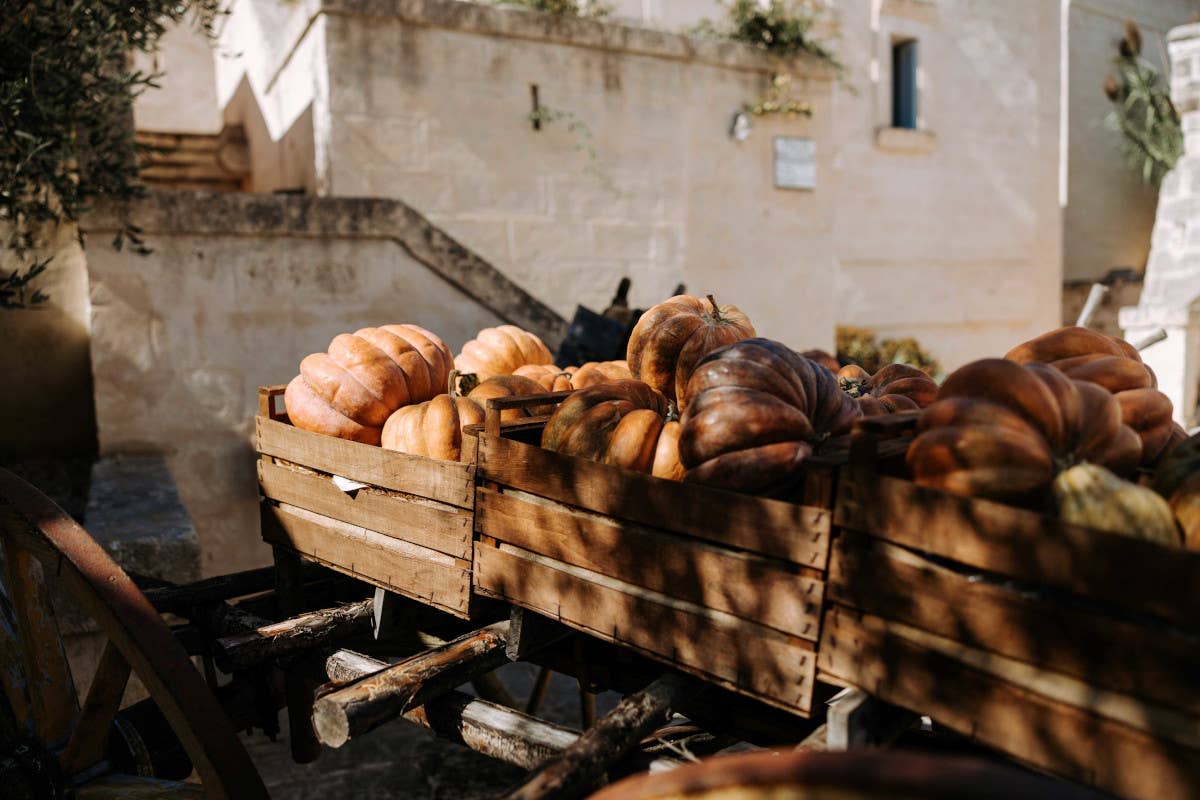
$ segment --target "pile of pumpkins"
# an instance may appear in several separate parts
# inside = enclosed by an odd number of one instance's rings
[[[510,418],[551,413],[541,443],[547,449],[669,479],[760,495],[780,495],[796,484],[811,454],[845,436],[860,417],[919,410],[918,430],[905,461],[916,484],[1058,513],[1070,522],[1200,549],[1200,437],[1191,440],[1172,420],[1172,406],[1136,350],[1120,339],[1078,327],[1059,328],[1015,347],[1005,357],[977,360],[951,373],[940,386],[922,370],[902,364],[887,365],[872,375],[854,365],[842,367],[823,351],[796,352],[780,342],[758,337],[749,319],[735,307],[718,305],[711,295],[704,299],[678,295],[645,312],[631,334],[626,360],[559,368],[538,336],[510,325],[484,329],[454,357],[439,337],[416,325],[388,325],[335,336],[327,352],[308,355],[284,396],[291,422],[302,428],[410,453],[450,460],[463,458],[462,427],[481,422],[486,398],[573,390],[561,404],[505,411]]]

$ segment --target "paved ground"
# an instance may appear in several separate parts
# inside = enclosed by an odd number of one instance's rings
[[[286,736],[286,720],[282,721],[283,733],[274,744],[260,734],[246,737],[246,743],[274,798],[285,800],[321,800],[403,798],[414,800],[472,800],[492,797],[519,781],[525,772],[440,739],[425,729],[401,720],[389,724],[338,750],[325,749],[315,763],[301,766],[292,762]],[[540,716],[574,728],[579,726],[579,698],[574,680],[555,674]],[[536,670],[529,664],[511,664],[501,670],[501,679],[517,699],[527,698]],[[598,713],[602,714],[617,702],[617,696],[607,692],[596,700]]]

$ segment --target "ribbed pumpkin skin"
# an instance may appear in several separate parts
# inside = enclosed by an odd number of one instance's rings
[[[936,399],[938,387],[928,374],[917,368],[902,364],[891,364],[880,368],[873,376],[857,365],[848,365],[837,372],[839,387],[859,402],[865,416],[874,416],[902,411],[916,410],[926,407]]]
[[[1139,354],[1130,344],[1117,338],[1079,327],[1068,327],[1049,332],[1015,348],[1006,355],[1006,359],[1018,363],[1045,363],[1058,369],[1072,379],[1092,382],[1112,392],[1121,406],[1123,421],[1137,433],[1142,442],[1142,463],[1148,465],[1156,462],[1173,433],[1172,404],[1165,394],[1158,391],[1156,378],[1152,370],[1142,362]]]
[[[826,351],[818,349],[814,349],[801,352],[800,355],[823,366],[837,374],[842,367],[836,357]]]
[[[543,393],[542,387],[533,379],[515,374],[494,376],[482,382],[466,396],[478,404],[480,408],[487,410],[487,399],[504,397],[537,395]],[[521,409],[507,409],[501,412],[501,421],[508,421],[536,415],[553,413],[554,405],[532,407]]]
[[[839,388],[834,373],[777,342],[759,338],[740,341],[707,356],[697,365],[687,388],[691,400],[683,415],[679,446],[680,459],[687,472],[685,480],[740,492],[767,493],[782,487],[793,478],[820,440],[848,432],[854,421],[862,416],[857,403]]]
[[[579,367],[577,371],[571,376],[571,387],[576,390],[586,388],[593,385],[620,380],[630,380],[634,379],[628,364],[625,360],[602,362],[588,362]]]
[[[711,301],[680,294],[655,306],[643,314],[631,334],[627,351],[628,366],[633,378],[644,382],[677,403],[681,412],[689,401],[686,387],[696,365],[708,354],[734,342],[755,336],[755,330],[747,317],[734,306],[717,306]]]
[[[663,433],[672,424],[666,421],[668,406],[666,398],[640,381],[620,380],[578,390],[559,405],[543,432],[542,444],[544,448],[630,470],[671,478],[674,472],[672,464],[672,431],[663,442]]]
[[[552,364],[553,358],[545,344],[534,334],[512,325],[504,325],[481,330],[474,339],[467,342],[460,353],[454,360],[454,367],[463,373],[475,373],[481,381],[493,376],[512,374],[521,366],[532,364]]]
[[[653,476],[669,480],[683,481],[686,471],[679,460],[679,440],[682,429],[681,423],[675,419],[665,423],[659,435],[651,468],[651,472]]]
[[[1180,538],[1173,513],[1166,501],[1152,490],[1120,479],[1108,470],[1093,463],[1074,466],[1061,472],[1054,480],[1053,487],[1061,518],[1074,524],[1157,542],[1169,546],[1179,546]]]
[[[1122,423],[1120,406],[1110,393],[1093,383],[1072,380],[1056,369],[1040,364],[1019,365],[1000,359],[985,359],[968,364],[951,374],[939,390],[938,400],[924,410],[919,425],[920,433],[909,448],[906,461],[918,484],[961,494],[1020,501],[1034,499],[1045,493],[1059,470],[1083,460],[1106,466],[1119,474],[1130,474],[1141,459],[1141,442],[1132,429]]]
[[[462,461],[462,427],[473,424],[482,424],[484,417],[484,412],[477,402],[467,397],[453,397],[448,394],[442,394],[426,402],[401,408],[391,415],[382,429],[382,446],[386,449],[450,461]]]
[[[573,367],[560,368],[552,364],[527,364],[518,368],[513,374],[529,378],[537,382],[544,392],[551,392],[568,391],[573,388],[571,380],[572,374],[577,368]]]
[[[445,389],[452,360],[449,349],[437,336],[419,326],[404,324],[361,329],[352,334],[340,334],[332,340],[326,353],[311,354],[301,362],[299,375],[290,382],[285,392],[285,406],[292,424],[307,430],[371,444],[379,444],[382,425],[397,408],[427,400]]]

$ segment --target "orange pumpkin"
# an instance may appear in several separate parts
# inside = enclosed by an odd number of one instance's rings
[[[558,452],[678,481],[681,470],[678,460],[678,423],[667,420],[668,400],[639,380],[618,380],[578,390],[559,405],[543,430],[542,447]]]
[[[513,374],[519,367],[530,364],[552,364],[553,358],[549,350],[538,336],[511,324],[481,330],[473,340],[467,342],[460,353],[454,360],[454,366],[462,373],[473,373],[482,381],[495,375]]]
[[[755,336],[755,330],[748,318],[734,306],[718,306],[711,294],[706,301],[691,296],[679,295],[659,304],[643,314],[631,334],[627,351],[627,363],[633,378],[645,382],[675,402],[681,411],[688,404],[687,387],[691,374],[700,360],[710,353],[734,342]]]
[[[903,364],[891,364],[882,367],[873,376],[857,365],[847,365],[837,373],[839,385],[847,394],[857,399],[866,417],[908,410],[916,410],[928,406],[937,397],[938,386],[923,370]]]
[[[533,379],[515,374],[494,376],[484,381],[469,392],[468,398],[474,401],[483,409],[487,409],[487,400],[491,398],[538,395],[543,393],[542,387]],[[549,414],[553,412],[554,405],[515,409],[507,409],[501,412],[501,421],[509,421],[534,415]]]
[[[301,362],[299,375],[290,382],[285,392],[285,406],[292,424],[307,430],[371,444],[379,444],[382,426],[397,408],[429,399],[445,388],[452,361],[450,351],[439,337],[419,326],[406,324],[361,329],[352,334],[340,334],[332,340],[327,352],[309,355]]]
[[[464,460],[462,427],[483,422],[484,413],[480,405],[470,398],[447,394],[442,394],[426,402],[401,408],[390,416],[382,430],[382,446],[387,449],[449,461]]]
[[[513,374],[529,378],[537,382],[544,392],[568,391],[572,389],[572,375],[578,368],[570,367],[560,368],[552,364],[528,364],[518,368]]]
[[[857,403],[839,388],[834,373],[777,342],[758,338],[739,341],[707,356],[697,365],[686,390],[691,400],[683,415],[679,449],[687,481],[751,493],[767,493],[789,487],[816,446],[829,437],[844,434],[862,414]]]
[[[1113,393],[1121,407],[1123,421],[1138,434],[1143,446],[1143,464],[1153,464],[1164,451],[1171,436],[1173,407],[1168,397],[1156,389],[1157,383],[1153,371],[1143,363],[1136,349],[1123,340],[1080,327],[1068,327],[1049,332],[1015,348],[1006,355],[1006,359],[1018,363],[1046,363],[1060,370],[1072,379],[1088,381],[1102,386]]]
[[[594,385],[619,380],[629,380],[633,379],[628,363],[624,360],[602,362],[589,362],[582,365],[571,377],[571,385],[573,389],[582,389]]]
[[[938,392],[938,399],[922,413],[918,435],[907,452],[907,463],[918,484],[956,493],[1023,502],[1043,499],[1059,471],[1082,461],[1099,464],[1120,475],[1129,475],[1141,460],[1141,442],[1135,432],[1122,422],[1121,406],[1111,394],[1096,384],[1070,379],[1059,370],[1037,363],[1022,366],[1002,359],[985,359],[967,364],[949,376]]]

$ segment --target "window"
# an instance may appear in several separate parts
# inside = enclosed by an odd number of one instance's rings
[[[910,39],[892,43],[892,128],[917,129],[917,41]]]

